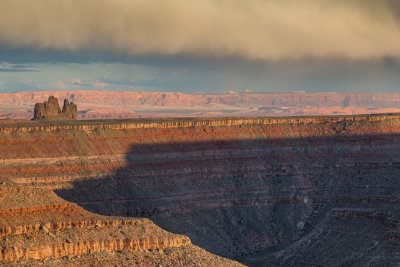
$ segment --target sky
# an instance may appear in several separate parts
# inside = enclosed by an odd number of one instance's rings
[[[200,1],[172,0],[0,0],[0,92],[59,90],[175,91],[186,93],[219,93],[231,91],[278,92],[306,91],[311,92],[350,92],[361,93],[400,92],[400,0],[204,0]]]

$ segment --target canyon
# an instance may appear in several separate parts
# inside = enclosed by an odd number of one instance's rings
[[[243,264],[250,266],[398,266],[400,262],[400,113],[391,114],[279,117],[148,118],[142,119],[57,121],[0,120],[0,233],[3,237],[0,259],[5,264],[21,263],[50,265],[127,263],[140,265],[233,266]]]
[[[114,119],[164,117],[201,117],[210,116],[214,117],[235,116],[282,116],[305,115],[344,115],[400,112],[400,93],[388,93],[362,94],[329,92],[325,93],[308,93],[304,92],[284,93],[266,93],[234,92],[215,94],[206,94],[202,93],[190,94],[175,92],[86,91],[71,90],[67,91],[51,91],[4,93],[0,93],[0,119],[33,119],[32,107],[36,104],[46,101],[51,94],[61,100],[65,99],[78,105],[79,109],[77,115],[78,119]]]

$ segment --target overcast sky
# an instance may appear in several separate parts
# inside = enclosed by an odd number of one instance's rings
[[[173,0],[0,0],[0,92],[9,92],[39,90],[67,90],[74,89],[97,90],[176,91],[189,93],[198,92],[213,93],[229,91],[286,92],[303,90],[310,92],[400,92],[400,0],[203,0],[199,1]]]

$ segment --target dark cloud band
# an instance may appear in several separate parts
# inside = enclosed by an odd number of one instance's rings
[[[9,48],[24,48],[71,52],[92,51],[140,56],[156,55],[171,56],[182,55],[220,57],[239,57],[255,60],[268,60],[297,59],[307,57],[327,58],[368,59],[387,57],[400,58],[400,3],[396,0],[261,0],[206,0],[198,1],[176,0],[87,0],[83,1],[79,0],[0,0],[0,44]]]

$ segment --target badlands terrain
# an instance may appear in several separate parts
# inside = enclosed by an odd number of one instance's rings
[[[53,121],[0,120],[0,232],[3,237],[0,259],[2,265],[109,265],[118,264],[145,266],[240,266],[240,263],[250,266],[400,266],[400,113],[374,115],[278,117],[194,118]]]
[[[303,115],[324,115],[335,114],[340,115],[400,112],[400,94],[362,94],[340,93],[308,93],[302,92],[282,94],[262,93],[189,94],[171,92],[164,93],[150,92],[126,92],[104,91],[53,91],[49,92],[34,92],[0,93],[0,119],[33,119],[33,105],[47,100],[51,94],[61,100],[66,99],[78,105],[78,119],[111,119],[149,117],[165,117],[244,116],[280,116]]]

